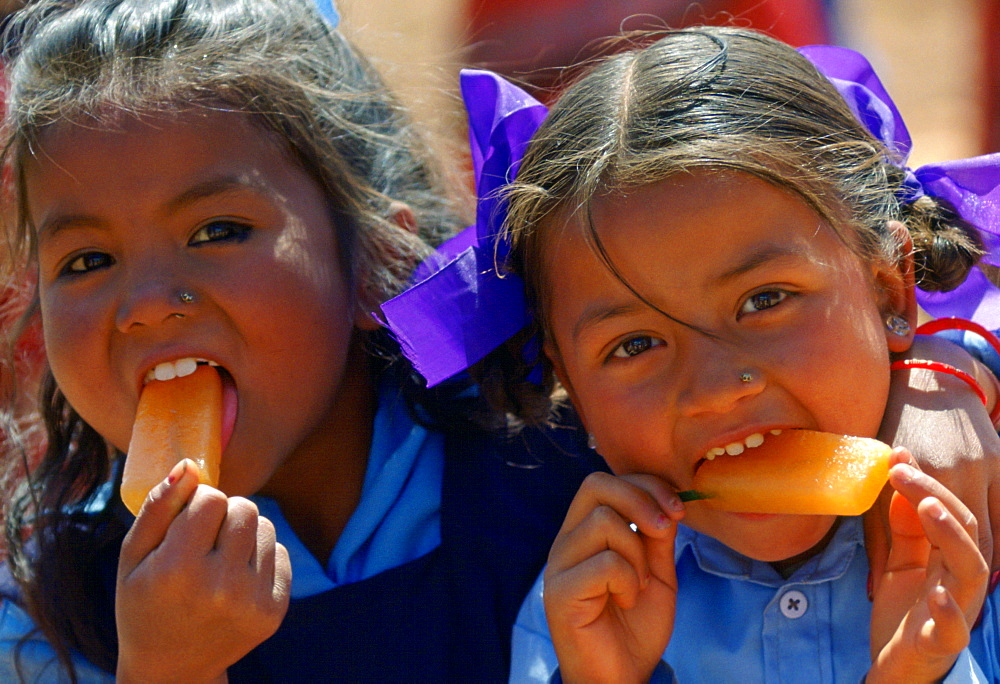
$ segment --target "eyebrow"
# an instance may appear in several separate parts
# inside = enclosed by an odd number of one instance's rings
[[[772,244],[751,253],[747,258],[721,273],[715,280],[719,283],[726,283],[754,270],[767,263],[777,261],[801,259],[805,258],[801,249],[795,246]]]
[[[572,340],[576,342],[585,329],[609,319],[633,314],[648,307],[639,301],[622,304],[615,304],[597,303],[586,308],[577,319],[572,332]]]
[[[195,184],[165,204],[164,208],[168,213],[177,211],[201,200],[236,192],[247,191],[268,195],[272,194],[265,185],[243,176],[230,175],[211,179]],[[37,230],[39,238],[51,238],[66,230],[73,229],[98,229],[106,227],[106,223],[96,216],[88,214],[69,214],[56,216],[44,222]]]
[[[169,213],[204,199],[235,192],[248,191],[268,195],[272,194],[265,185],[243,175],[228,175],[197,183],[166,203],[165,208]]]

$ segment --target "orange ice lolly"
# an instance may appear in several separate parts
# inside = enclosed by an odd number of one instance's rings
[[[123,474],[121,496],[128,509],[136,515],[150,489],[165,478],[174,465],[184,458],[189,458],[198,465],[200,482],[214,486],[218,485],[221,450],[222,385],[218,372],[210,366],[201,365],[190,375],[165,381],[151,380],[143,389],[138,406]]]
[[[891,448],[879,440],[803,430],[787,430],[778,435],[767,435],[763,444],[736,456],[721,456],[703,463],[694,476],[695,498],[705,498],[704,505],[719,510],[748,513],[858,515],[870,509],[887,480]]]

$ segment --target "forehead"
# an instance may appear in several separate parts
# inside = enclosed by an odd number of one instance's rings
[[[279,189],[309,179],[277,135],[262,128],[250,115],[228,111],[199,109],[161,114],[120,114],[92,122],[62,122],[44,129],[24,164],[24,178],[30,213],[45,205],[64,211],[78,210],[77,204],[95,205],[128,203],[137,206],[147,199],[167,197],[185,192],[190,186],[225,178],[252,187]]]

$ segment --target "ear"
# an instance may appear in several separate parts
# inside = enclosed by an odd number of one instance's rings
[[[388,208],[390,220],[402,229],[413,234],[417,234],[418,228],[416,218],[410,206],[404,202],[398,201],[392,201]]]
[[[543,353],[548,357],[552,364],[554,373],[559,382],[566,391],[577,415],[579,417],[585,428],[589,430],[588,422],[586,418],[583,406],[578,401],[574,389],[566,371],[565,366],[558,349],[557,345],[551,339],[547,339],[543,344]]]
[[[912,239],[909,232],[903,224],[897,221],[887,221],[887,229],[899,246],[900,256],[894,264],[882,259],[875,269],[875,283],[880,291],[880,311],[885,322],[891,316],[901,316],[908,324],[908,329],[904,333],[894,332],[886,326],[885,333],[889,352],[904,352],[912,345],[917,319],[917,306],[915,296],[915,283]]]
[[[388,208],[389,219],[399,227],[409,233],[416,234],[418,229],[415,215],[409,205],[400,201],[391,201]],[[383,325],[378,319],[378,315],[374,315],[362,306],[358,306],[354,319],[354,326],[361,330],[371,331],[379,329]],[[363,292],[358,291],[357,296],[357,302],[364,302]]]

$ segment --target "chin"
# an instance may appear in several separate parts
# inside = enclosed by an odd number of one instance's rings
[[[815,550],[819,551],[819,545],[824,541],[836,522],[836,516],[774,515],[716,513],[712,518],[725,518],[708,524],[691,526],[701,532],[715,538],[735,551],[751,559],[771,563],[788,560]]]

